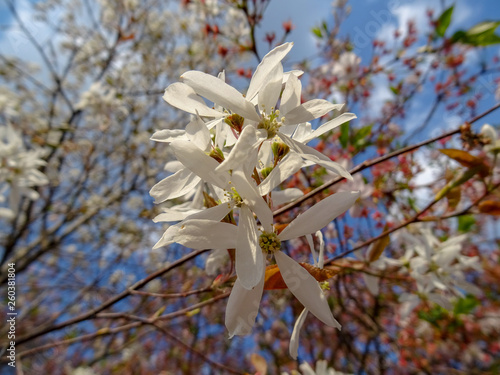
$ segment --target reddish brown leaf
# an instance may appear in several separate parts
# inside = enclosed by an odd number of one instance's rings
[[[480,212],[486,214],[500,216],[500,202],[497,201],[487,200],[479,203],[478,207]]]
[[[484,163],[483,159],[476,157],[465,151],[457,149],[440,149],[439,151],[459,163],[463,166],[469,168],[477,168],[479,169],[478,173],[483,177],[487,176],[489,174],[489,170],[488,166]]]
[[[265,276],[264,290],[286,289],[287,287],[284,281],[279,269],[277,265],[271,265],[266,267]],[[302,267],[308,271],[318,282],[322,282],[327,280],[339,273],[337,269],[322,269],[311,265],[306,263],[299,263]]]

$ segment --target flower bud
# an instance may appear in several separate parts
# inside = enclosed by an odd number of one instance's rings
[[[227,116],[224,120],[224,122],[230,126],[233,129],[239,133],[241,133],[244,121],[243,117],[237,114],[233,114],[229,116]]]

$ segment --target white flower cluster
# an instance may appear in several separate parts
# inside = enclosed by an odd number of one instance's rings
[[[406,318],[413,309],[420,304],[422,299],[431,301],[448,310],[452,310],[452,301],[457,297],[463,297],[466,293],[477,295],[481,293],[480,289],[466,280],[464,270],[472,268],[481,273],[482,269],[478,256],[468,256],[461,254],[462,244],[468,235],[461,235],[450,238],[442,242],[435,236],[429,228],[421,227],[417,235],[404,235],[409,245],[403,257],[398,260],[387,258],[383,258],[387,265],[400,266],[408,269],[411,277],[416,281],[418,294],[404,293],[400,296],[402,319]]]
[[[22,196],[24,196],[32,200],[38,199],[39,195],[32,187],[46,185],[48,182],[46,175],[39,171],[39,167],[45,165],[45,161],[42,158],[45,152],[41,149],[35,149],[27,150],[24,144],[20,133],[16,131],[9,125],[0,125],[0,204],[8,201],[8,207],[0,207],[0,218],[9,220],[13,220],[17,214],[19,202]]]
[[[181,76],[182,82],[172,84],[165,90],[164,101],[195,116],[184,130],[160,130],[153,135],[152,140],[168,143],[178,161],[168,164],[175,173],[156,184],[150,192],[157,204],[179,198],[192,199],[184,204],[170,208],[155,218],[156,222],[179,223],[169,226],[154,248],[176,243],[195,249],[234,249],[234,259],[237,278],[228,301],[225,320],[230,336],[249,334],[255,322],[264,286],[266,263],[274,258],[289,289],[308,310],[327,325],[340,328],[340,324],[334,319],[320,284],[301,266],[281,250],[281,242],[314,233],[350,208],[359,196],[359,192],[339,192],[321,201],[297,217],[280,232],[275,228],[272,210],[274,206],[292,201],[302,194],[298,189],[275,190],[281,183],[303,167],[317,164],[351,180],[350,174],[340,165],[306,144],[318,136],[355,117],[352,113],[344,113],[313,130],[309,122],[343,107],[318,98],[301,104],[301,86],[298,71],[284,72],[281,62],[293,46],[291,42],[277,47],[267,54],[258,66],[245,96],[225,82],[224,72],[216,77],[197,71],[188,71]],[[213,106],[208,106],[203,98],[213,102]]]

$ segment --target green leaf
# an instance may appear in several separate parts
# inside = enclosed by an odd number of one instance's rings
[[[439,321],[445,318],[447,313],[446,310],[441,307],[437,305],[434,305],[433,308],[428,311],[422,311],[422,310],[417,312],[418,317],[422,320],[424,320],[430,323],[434,326],[438,328],[440,328],[440,326]]]
[[[355,147],[357,151],[358,151],[367,146],[370,144],[369,139],[370,134],[371,136],[373,124],[359,128],[358,130],[357,130],[352,138],[351,145],[352,143]]]
[[[312,32],[316,37],[321,38],[323,37],[321,29],[319,27],[315,27],[311,29]]]
[[[475,46],[487,46],[496,44],[500,44],[500,35],[495,34],[495,30],[500,26],[500,21],[486,21],[478,24],[466,31],[460,30],[454,33],[451,39],[454,42],[458,42],[464,44]]]
[[[471,36],[475,35],[479,35],[490,34],[494,32],[496,28],[500,25],[500,21],[484,21],[474,26],[467,31],[467,35]]]
[[[475,167],[467,170],[461,173],[458,179],[449,182],[445,187],[441,189],[435,197],[436,200],[439,200],[446,196],[451,190],[463,184],[472,178],[475,174],[479,173],[480,169],[480,167]]]
[[[477,306],[480,304],[478,300],[473,296],[471,295],[467,295],[466,297],[462,298],[459,299],[456,303],[453,311],[454,315],[464,314],[468,314],[472,312],[475,308]]]
[[[458,217],[458,231],[462,233],[466,233],[470,231],[474,225],[475,225],[476,221],[473,215],[463,215]]]
[[[399,88],[394,86],[390,86],[390,89],[395,95],[399,95],[400,91],[400,89]]]
[[[445,37],[444,36],[451,22],[452,14],[453,14],[454,6],[451,6],[443,12],[440,16],[437,21],[436,30],[436,34],[441,37]]]
[[[341,145],[344,149],[347,148],[348,143],[349,139],[349,122],[346,122],[340,126],[341,133],[339,138]]]

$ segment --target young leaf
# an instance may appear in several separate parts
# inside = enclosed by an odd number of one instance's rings
[[[479,203],[478,207],[480,212],[486,214],[500,216],[500,202],[497,201],[487,200]]]
[[[445,34],[451,22],[452,14],[453,14],[454,6],[451,6],[443,12],[440,16],[437,21],[436,30],[436,34],[440,37],[444,37]]]
[[[472,312],[476,306],[480,304],[478,300],[473,296],[471,295],[467,295],[466,297],[458,299],[454,307],[453,311],[454,315],[464,314],[468,314]]]
[[[390,236],[386,235],[375,241],[370,249],[369,253],[367,255],[367,259],[370,263],[375,261],[380,258],[381,255],[384,250],[390,242]],[[386,230],[386,228],[383,229]]]
[[[341,145],[344,149],[347,148],[348,143],[349,139],[349,122],[342,124],[340,127],[341,132],[340,137],[340,141]]]
[[[465,151],[457,149],[440,149],[439,151],[459,163],[463,166],[469,168],[476,168],[478,173],[483,177],[486,177],[489,173],[489,167],[485,164],[483,159],[474,156]]]
[[[317,37],[321,39],[323,36],[320,28],[319,27],[315,27],[311,29],[312,33]]]
[[[464,215],[458,217],[458,231],[462,233],[466,233],[470,231],[473,226],[475,225],[476,221],[473,215]]]

